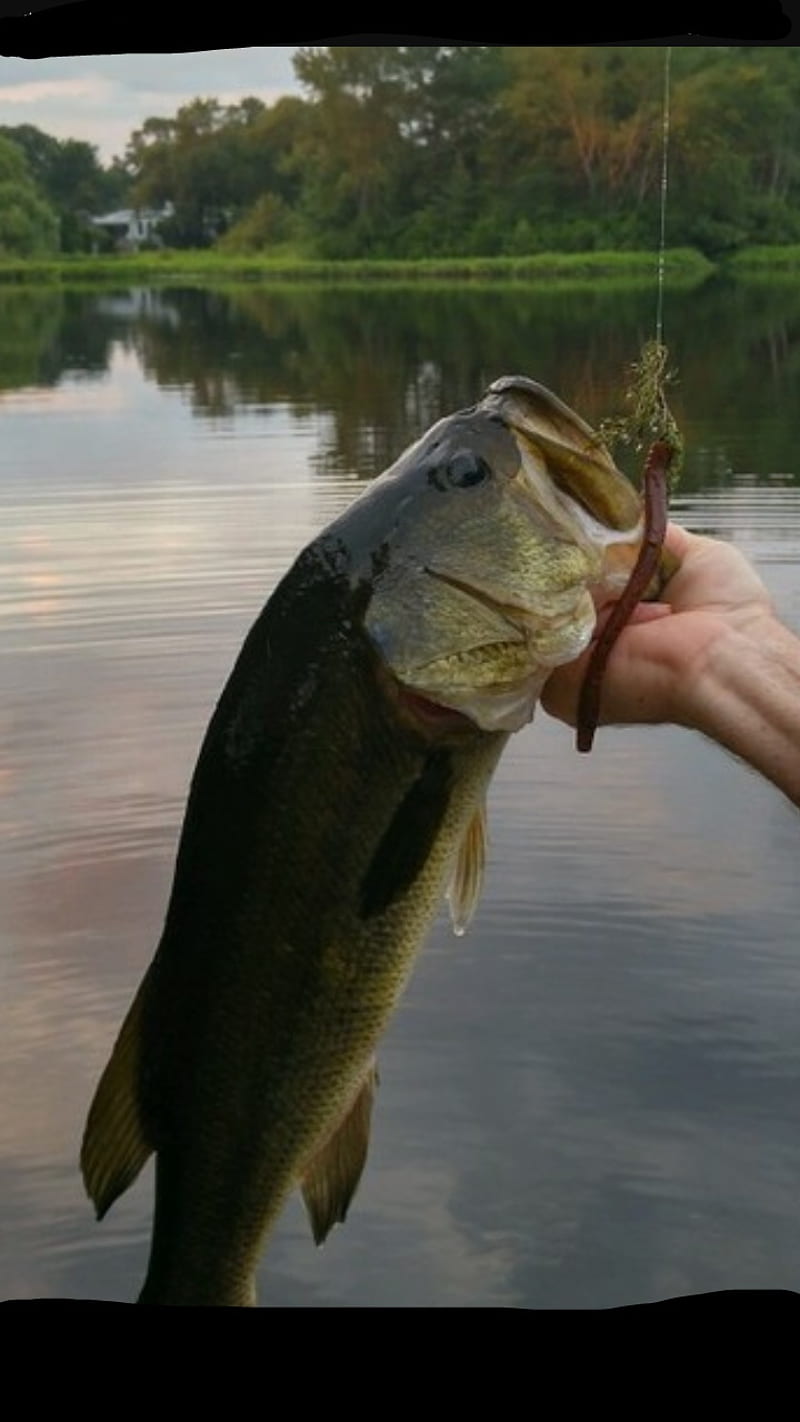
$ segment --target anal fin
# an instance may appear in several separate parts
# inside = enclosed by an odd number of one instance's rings
[[[482,801],[471,818],[460,842],[447,894],[452,924],[457,936],[463,935],[473,916],[480,898],[486,861],[487,831],[485,803]]]
[[[373,1060],[350,1108],[334,1132],[312,1159],[301,1181],[302,1194],[310,1218],[315,1244],[322,1244],[335,1223],[343,1223],[362,1174],[368,1150],[372,1106],[378,1081],[377,1067]]]
[[[118,1196],[126,1190],[137,1176],[153,1149],[146,1139],[142,1123],[138,1087],[138,1069],[142,1011],[147,981],[145,977],[127,1014],[90,1106],[81,1149],[81,1168],[86,1189],[95,1206],[98,1220],[102,1218]]]

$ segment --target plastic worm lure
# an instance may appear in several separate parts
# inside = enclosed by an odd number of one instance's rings
[[[667,475],[672,455],[671,447],[665,441],[657,441],[649,448],[643,478],[644,516],[644,534],[639,554],[628,581],[603,630],[595,642],[579,697],[576,731],[576,744],[578,752],[587,753],[591,751],[598,722],[603,676],[613,647],[655,574],[666,532],[668,518]]]

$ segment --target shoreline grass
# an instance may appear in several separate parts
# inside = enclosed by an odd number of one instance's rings
[[[726,270],[736,275],[753,273],[759,275],[781,274],[800,271],[800,243],[786,246],[757,246],[743,249],[730,257],[726,263]]]
[[[623,251],[572,253],[542,253],[529,256],[329,261],[260,255],[237,256],[210,251],[167,251],[135,254],[76,255],[31,259],[0,258],[0,283],[54,283],[63,284],[143,282],[147,283],[190,282],[331,283],[488,282],[536,283],[540,281],[611,280],[654,280],[657,259],[653,252]],[[677,248],[666,252],[666,271],[670,282],[700,283],[715,272],[714,264],[693,248]]]

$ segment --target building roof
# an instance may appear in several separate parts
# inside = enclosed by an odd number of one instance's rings
[[[153,221],[165,218],[172,215],[173,209],[171,204],[166,204],[162,209],[143,208],[139,209],[123,209],[96,217],[92,217],[91,221],[96,225],[113,226],[129,226],[132,221],[137,220]]]

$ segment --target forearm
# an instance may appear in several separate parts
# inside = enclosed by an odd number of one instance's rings
[[[687,697],[684,720],[728,749],[774,783],[796,806],[800,807],[800,639],[772,617],[741,630],[732,630],[715,640],[709,651],[705,667],[694,680]]]

